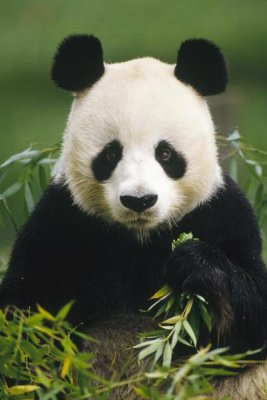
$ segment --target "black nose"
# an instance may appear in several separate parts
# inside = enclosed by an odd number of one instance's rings
[[[124,196],[120,196],[121,203],[126,207],[132,210],[137,212],[141,212],[151,207],[157,202],[158,196],[154,194],[151,194],[140,197],[130,196],[126,195]]]

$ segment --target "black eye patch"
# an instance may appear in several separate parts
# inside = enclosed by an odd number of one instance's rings
[[[163,140],[159,142],[155,150],[155,157],[166,173],[170,178],[174,179],[178,179],[182,177],[185,173],[186,169],[186,161],[183,155],[175,150],[168,142]]]
[[[100,153],[96,157],[92,162],[92,170],[96,179],[101,182],[110,178],[119,161],[122,159],[122,147],[119,141],[115,140],[106,145]]]

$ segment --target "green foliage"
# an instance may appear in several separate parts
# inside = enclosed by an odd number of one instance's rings
[[[58,156],[59,144],[48,146],[41,149],[35,149],[31,147],[17,154],[13,155],[0,166],[0,217],[1,215],[1,210],[7,213],[15,230],[17,230],[17,224],[9,207],[8,203],[8,199],[16,195],[21,191],[24,193],[23,199],[24,199],[23,207],[25,212],[25,218],[27,217],[34,207],[35,203],[48,184],[51,175],[57,159],[53,157]],[[6,188],[5,183],[9,173],[15,169],[18,166],[16,181]]]
[[[227,138],[219,136],[219,143],[223,150],[223,159],[229,160],[229,170],[230,174],[235,181],[241,183],[245,192],[253,207],[261,227],[266,226],[267,210],[267,151],[255,148],[246,143],[242,138],[238,130],[234,130]],[[246,177],[244,182],[244,168],[240,168],[240,164],[244,167],[246,167],[245,177]]]
[[[93,354],[89,352],[79,352],[75,343],[77,338],[88,341],[94,341],[91,337],[70,326],[65,319],[71,307],[70,302],[54,316],[40,306],[35,314],[15,309],[0,311],[0,325],[1,329],[0,344],[0,400],[33,400],[36,392],[41,400],[57,400],[56,396],[59,392],[63,392],[67,400],[94,398],[96,400],[113,399],[112,391],[118,387],[129,386],[136,392],[137,398],[160,400],[187,400],[196,398],[207,399],[206,395],[213,390],[211,381],[213,376],[219,376],[234,375],[230,372],[224,368],[241,368],[249,363],[244,358],[254,353],[250,352],[240,355],[224,355],[226,349],[212,350],[208,347],[200,349],[193,355],[187,359],[179,359],[172,363],[170,361],[173,349],[169,348],[168,355],[163,354],[163,364],[154,363],[153,368],[131,376],[125,380],[117,382],[104,379],[95,373],[92,367]],[[185,308],[182,321],[184,324],[190,313],[190,299]],[[185,327],[190,340],[194,343],[194,333],[191,328]],[[164,301],[165,307],[168,310],[168,301]],[[139,359],[143,358],[140,350]]]
[[[162,367],[159,363],[153,363],[153,369],[129,377],[124,381],[108,381],[95,373],[92,367],[93,353],[79,352],[74,341],[76,336],[90,342],[93,339],[73,328],[64,320],[72,304],[67,304],[55,317],[39,306],[37,313],[33,314],[26,313],[19,310],[9,310],[13,318],[7,318],[8,310],[0,311],[0,324],[1,328],[0,347],[0,392],[1,400],[34,399],[34,395],[37,391],[40,400],[56,400],[56,396],[59,392],[63,392],[68,400],[93,398],[97,400],[112,398],[112,391],[118,387],[129,386],[134,389],[138,398],[160,400],[173,400],[208,399],[207,395],[213,391],[212,380],[213,376],[224,376],[235,375],[231,372],[225,368],[241,368],[253,362],[245,360],[247,356],[251,356],[253,352],[236,355],[224,355],[226,349],[220,349],[212,350],[208,347],[200,349],[193,355],[187,359],[179,359],[171,364],[170,359],[172,355],[173,348],[164,351]],[[185,322],[190,312],[191,302],[189,299],[183,315]],[[195,334],[192,329],[185,328],[190,339],[193,343]],[[186,345],[192,345],[187,341],[182,339],[182,343]],[[143,359],[142,350],[139,354],[139,359]],[[164,306],[168,309],[168,301]]]
[[[175,294],[166,284],[150,298],[156,301],[146,310],[149,312],[156,309],[154,316],[157,319],[164,314],[164,320],[159,323],[160,330],[150,332],[145,335],[145,340],[134,347],[138,349],[142,349],[138,356],[139,361],[148,356],[153,355],[152,368],[162,360],[162,367],[171,367],[173,352],[178,343],[187,346],[194,347],[197,352],[197,344],[201,320],[201,318],[204,323],[210,332],[211,330],[211,320],[206,306],[207,304],[204,298],[196,294],[194,295],[183,293],[178,297]],[[192,233],[182,233],[172,244],[172,250],[182,243],[193,238]]]
[[[78,351],[74,339],[80,337],[88,341],[93,340],[88,336],[83,334],[72,328],[65,320],[72,304],[69,303],[59,311],[55,317],[38,305],[38,312],[33,314],[16,309],[0,311],[0,324],[1,328],[0,345],[0,400],[11,399],[34,399],[34,392],[38,391],[41,400],[56,400],[56,394],[62,391],[72,399],[81,398],[94,394],[103,384],[102,380],[97,376],[93,374],[90,368],[90,362],[93,354]]]

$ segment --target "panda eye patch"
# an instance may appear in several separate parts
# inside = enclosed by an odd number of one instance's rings
[[[186,161],[183,155],[179,152],[175,150],[173,146],[164,140],[159,142],[155,150],[155,157],[164,170],[166,174],[170,177],[174,179],[178,179],[182,177],[185,173],[186,169]]]
[[[106,158],[110,163],[114,163],[119,156],[120,158],[120,153],[119,149],[115,148],[113,147],[115,146],[110,146],[106,149],[105,156],[106,154]]]
[[[172,154],[171,149],[167,147],[161,147],[163,148],[159,148],[157,152],[157,158],[163,162],[167,162],[170,161]]]
[[[115,140],[106,145],[100,153],[96,157],[92,162],[92,170],[96,179],[101,182],[102,181],[109,179],[121,158],[122,158],[122,147],[119,141]]]

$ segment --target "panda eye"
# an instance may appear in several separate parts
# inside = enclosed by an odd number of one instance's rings
[[[113,162],[116,161],[117,157],[118,157],[118,153],[112,149],[107,149],[106,153],[105,156],[106,154],[106,158],[109,162]]]
[[[176,150],[171,144],[164,140],[160,141],[155,149],[155,157],[158,162],[169,177],[173,179],[179,179],[185,174],[186,170],[186,160],[182,153]]]
[[[157,154],[157,158],[161,160],[162,161],[166,162],[170,160],[172,155],[172,153],[171,149],[167,147],[163,147],[163,148],[158,149]]]
[[[111,143],[105,148],[105,157],[108,162],[114,164],[112,163],[116,163],[119,159],[120,160],[122,152],[121,146],[115,141]]]
[[[110,178],[119,161],[122,159],[122,154],[123,148],[119,141],[115,140],[107,144],[103,149],[92,161],[91,167],[94,175],[96,179],[100,182],[104,181]]]

